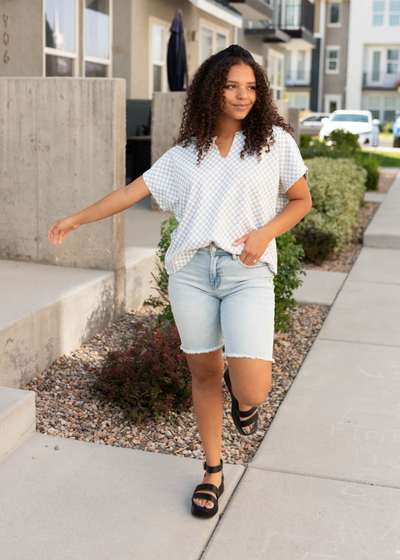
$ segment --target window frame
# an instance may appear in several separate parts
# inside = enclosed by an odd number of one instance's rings
[[[367,110],[372,111],[379,113],[378,119],[382,122],[386,122],[384,117],[386,111],[396,111],[400,110],[400,97],[397,95],[385,95],[386,91],[379,94],[374,93],[367,95],[363,96],[363,102],[362,106]],[[370,102],[371,98],[379,99],[379,106],[371,107]],[[386,107],[386,99],[393,99],[395,103],[394,104],[394,108]]]
[[[113,0],[109,0],[109,39],[110,37],[109,46],[109,59],[104,59],[97,57],[87,56],[85,53],[85,24],[86,2],[87,1],[83,0],[82,5],[83,15],[82,13],[83,36],[82,49],[83,47],[82,68],[82,73],[83,77],[86,77],[86,62],[92,62],[97,64],[101,64],[106,66],[106,78],[112,77],[112,49],[113,37],[112,33],[113,27]]]
[[[324,97],[324,108],[326,113],[330,113],[329,108],[329,103],[332,101],[337,103],[337,109],[335,110],[341,110],[342,108],[343,102],[343,98],[342,94],[325,94]]]
[[[79,77],[79,59],[80,55],[79,50],[79,38],[80,34],[79,21],[79,0],[74,0],[75,6],[75,53],[68,51],[62,51],[46,46],[46,0],[43,0],[43,47],[42,70],[42,77],[56,77],[54,76],[46,76],[46,55],[56,56],[62,58],[68,58],[73,59],[72,66],[72,77]]]
[[[295,108],[301,110],[299,111],[305,110],[309,110],[310,102],[310,92],[303,91],[297,92],[290,91],[289,94],[288,107],[291,108]],[[295,99],[297,99],[303,95],[306,101],[304,110],[299,105],[295,103]]]
[[[202,28],[204,27],[212,32],[212,54],[216,54],[217,34],[223,35],[225,38],[225,43],[226,47],[229,46],[229,29],[219,25],[217,25],[203,18],[199,18],[198,25],[198,35],[199,39],[198,41],[199,45],[198,50],[198,60],[199,62],[198,67],[204,61],[202,57]]]
[[[373,0],[372,5],[372,27],[381,27],[385,26],[385,17],[387,5],[387,0]],[[384,6],[383,11],[377,11],[377,13],[374,9],[374,2],[376,1],[382,1]],[[378,25],[374,23],[374,18],[377,14],[382,16],[382,24]]]
[[[285,80],[285,74],[284,55],[285,54],[270,48],[268,50],[268,63],[267,70],[268,78],[270,82],[270,87],[274,101],[277,100],[284,100]],[[280,69],[281,82],[279,86],[275,83],[271,83],[271,76],[278,76],[278,60],[282,61],[281,62],[281,71]],[[271,62],[272,56],[274,59],[274,66],[273,73],[271,72],[272,60]],[[281,92],[278,98],[278,92]]]
[[[329,46],[326,46],[325,65],[325,73],[330,74],[339,74],[340,70],[340,46],[331,45],[327,45]],[[328,55],[330,51],[337,51],[338,54],[336,59],[337,63],[336,68],[335,70],[329,69],[329,61],[333,60],[331,59],[330,59]]]
[[[169,88],[167,70],[167,51],[169,38],[168,34],[172,23],[164,20],[151,16],[149,18],[149,91],[149,99],[153,98],[154,89],[153,68],[155,63],[163,68],[161,76],[162,84],[161,92],[165,93],[170,91]],[[162,64],[158,64],[158,61],[154,61],[153,52],[153,26],[155,25],[163,28],[163,60]]]
[[[342,2],[337,0],[332,0],[328,2],[328,6],[327,15],[328,19],[327,23],[327,27],[341,27],[342,25]],[[337,23],[335,23],[331,22],[331,8],[333,4],[337,4],[339,7],[339,19]]]
[[[389,0],[388,5],[388,18],[387,25],[390,27],[399,27],[400,25],[400,7],[399,5],[399,9],[394,11],[391,11],[391,2],[394,1],[398,1],[396,0]],[[390,19],[393,15],[398,17],[399,19],[399,23],[393,24],[390,23]]]

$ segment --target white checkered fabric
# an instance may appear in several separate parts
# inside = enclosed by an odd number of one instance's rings
[[[250,156],[246,153],[244,159],[239,158],[245,139],[244,131],[237,131],[227,158],[222,157],[215,142],[217,136],[213,136],[213,144],[200,165],[196,166],[197,156],[193,143],[185,148],[180,145],[174,146],[156,161],[152,167],[143,174],[144,181],[159,205],[161,211],[172,211],[180,225],[171,234],[171,243],[165,255],[165,267],[168,274],[175,273],[188,263],[200,247],[204,247],[213,242],[219,247],[233,254],[240,255],[246,243],[235,246],[231,244],[249,232],[261,228],[275,218],[283,209],[288,201],[286,192],[297,180],[308,173],[295,140],[282,128],[273,126],[275,141],[269,153],[263,152],[261,161],[257,164],[257,155]],[[273,273],[277,274],[277,257],[276,242],[273,238],[259,260],[268,263]]]

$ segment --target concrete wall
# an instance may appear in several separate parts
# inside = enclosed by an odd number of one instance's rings
[[[153,95],[152,108],[152,131],[151,154],[151,166],[171,147],[173,142],[178,135],[182,119],[183,105],[186,96],[186,92],[168,92],[166,93],[156,92]],[[151,210],[159,210],[159,206],[151,194]]]
[[[114,190],[125,186],[125,146],[126,142],[125,81],[121,79],[71,78],[1,78],[0,84],[0,195],[2,202],[2,219],[0,223],[0,258],[28,262],[115,271],[117,308],[124,309],[125,295],[125,212],[88,224],[70,233],[60,246],[55,246],[47,240],[48,228],[58,219],[74,214],[98,201]]]
[[[0,77],[9,76],[43,76],[43,0],[30,0],[25,2],[8,0],[0,0]],[[4,36],[6,32],[8,39],[8,44],[4,44]],[[8,17],[8,24],[3,20]],[[8,62],[4,60],[5,55]]]
[[[113,5],[113,33],[112,56],[112,67],[113,77],[122,78],[126,80],[126,98],[132,98],[130,74],[131,65],[136,66],[138,61],[136,41],[131,32],[131,25],[132,17],[138,17],[133,13],[132,6],[132,0],[114,0]]]

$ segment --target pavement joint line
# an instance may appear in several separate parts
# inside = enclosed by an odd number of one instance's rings
[[[340,342],[352,344],[361,344],[371,346],[375,346],[387,348],[393,348],[397,349],[400,347],[392,344],[375,343],[373,342],[367,342],[351,340],[345,340],[337,338],[322,338],[322,337],[318,340],[329,341]],[[319,332],[317,336],[318,338],[319,334]],[[304,359],[303,362],[304,364]]]
[[[399,487],[381,484],[377,484],[370,482],[353,480],[346,478],[321,476],[317,474],[310,474],[299,472],[269,469],[269,468],[253,466],[247,468],[252,468],[260,471],[271,472],[279,474],[286,474],[290,476],[301,476],[307,478],[316,478],[329,481],[333,480],[341,482],[345,482],[355,484],[372,485],[375,487],[388,488],[400,491]]]
[[[220,523],[229,505],[239,486],[243,478],[249,467],[247,466],[248,467],[244,467],[244,470],[234,489],[225,506],[223,512],[218,514],[219,516],[218,522],[217,522],[206,543],[200,555],[197,560],[201,560],[203,558],[206,551],[209,545],[214,534],[219,526]]]

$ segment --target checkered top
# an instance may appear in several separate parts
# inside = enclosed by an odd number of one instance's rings
[[[222,157],[215,142],[217,136],[213,136],[213,144],[198,167],[196,153],[193,142],[185,148],[181,145],[176,145],[163,154],[143,176],[144,181],[162,211],[172,211],[180,225],[171,234],[171,243],[165,255],[165,268],[168,274],[176,273],[193,257],[197,250],[212,243],[233,254],[240,255],[246,243],[235,246],[231,244],[249,232],[261,228],[275,218],[284,208],[288,200],[286,192],[297,180],[308,173],[297,145],[292,136],[281,128],[274,125],[273,130],[275,141],[269,153],[262,152],[262,160],[257,164],[257,155],[250,156],[246,153],[244,159],[239,158],[245,139],[244,131],[237,131],[227,158]],[[268,263],[273,273],[277,274],[277,257],[276,242],[273,238],[259,260]]]

